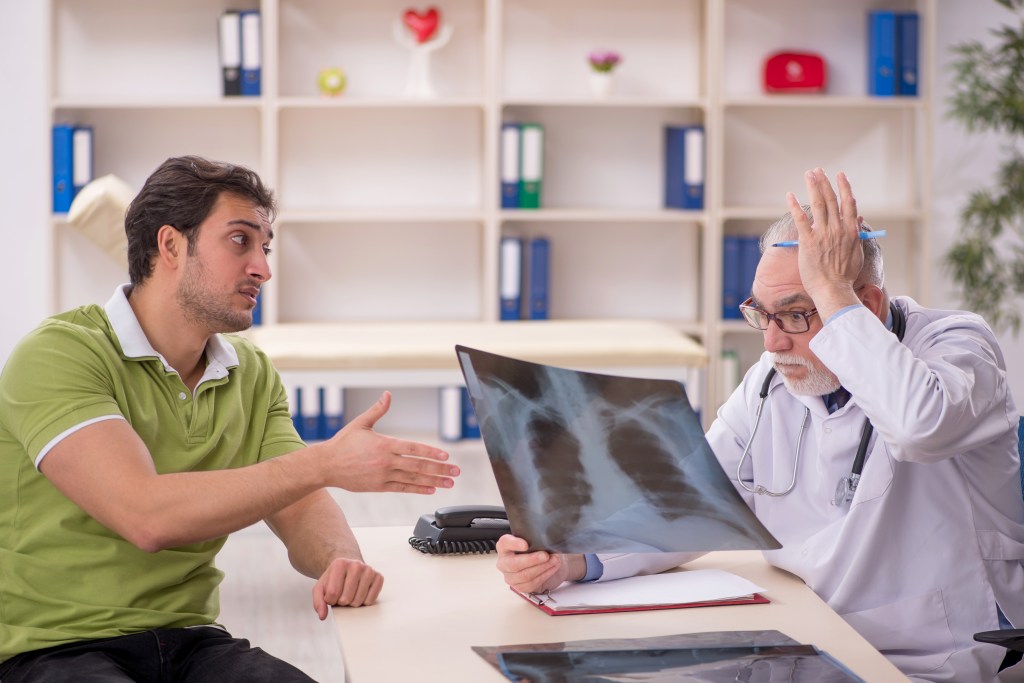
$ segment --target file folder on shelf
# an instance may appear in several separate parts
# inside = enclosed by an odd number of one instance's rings
[[[299,387],[298,398],[300,421],[300,427],[299,436],[305,441],[313,441],[319,439],[319,416],[321,412],[320,404],[322,397],[319,387],[312,385],[303,385]]]
[[[462,437],[462,389],[458,386],[444,386],[439,388],[439,409],[438,413],[439,425],[439,439],[446,442],[459,441]]]
[[[727,320],[738,319],[742,317],[738,307],[746,297],[742,295],[742,270],[742,237],[734,235],[724,235],[723,240],[722,288],[722,319]]]
[[[241,16],[239,12],[230,10],[224,12],[219,19],[219,49],[222,80],[222,91],[224,96],[238,96],[242,94],[241,87],[241,66],[242,62],[241,43]]]
[[[518,123],[503,123],[501,133],[501,209],[519,208],[520,152],[520,127]]]
[[[74,138],[74,126],[69,124],[55,124],[52,128],[52,165],[53,187],[53,212],[58,213],[65,213],[69,211],[74,195],[73,174]]]
[[[461,424],[461,435],[463,439],[480,439],[481,435],[478,421],[467,389],[464,386],[460,388],[461,397],[462,419]]]
[[[672,208],[702,210],[704,205],[705,139],[703,126],[668,126],[665,130],[665,207]]]
[[[73,195],[77,194],[85,185],[92,181],[94,176],[93,155],[93,128],[85,126],[78,126],[74,128],[73,137],[72,179]]]
[[[53,124],[51,141],[52,147],[53,209],[54,213],[67,213],[77,193],[94,178],[93,153],[93,129],[88,126],[80,126],[67,123]]]
[[[745,236],[740,238],[740,277],[737,292],[738,301],[736,301],[736,306],[743,302],[751,293],[753,283],[760,257],[760,239],[755,236]]]
[[[548,320],[549,312],[550,251],[550,241],[544,237],[535,237],[530,240],[528,247],[527,280],[529,285],[527,294],[528,306],[528,318],[532,320]]]
[[[500,320],[519,320],[521,307],[522,273],[522,259],[523,243],[522,238],[507,236],[501,238],[500,248],[499,271]]]
[[[887,9],[868,12],[867,78],[869,95],[880,96],[892,96],[896,94],[896,13]]]
[[[336,385],[323,387],[324,397],[322,403],[322,408],[325,415],[324,424],[326,431],[320,437],[326,439],[330,438],[344,427],[344,387]]]
[[[241,94],[247,96],[259,96],[261,92],[262,35],[261,28],[261,14],[257,11],[246,11],[241,13]]]
[[[520,133],[520,163],[519,208],[540,208],[542,201],[544,130],[540,124],[534,123],[522,123]]]
[[[919,42],[918,36],[919,26],[919,18],[916,12],[904,12],[898,14],[896,18],[897,72],[897,82],[896,86],[897,94],[904,96],[916,96],[918,92],[918,64]]]
[[[255,307],[252,312],[252,326],[257,326],[262,324],[262,300],[263,292],[261,291],[257,294]]]
[[[304,439],[303,432],[302,399],[302,395],[303,391],[301,386],[289,383],[286,387],[291,414],[293,426],[298,436]]]

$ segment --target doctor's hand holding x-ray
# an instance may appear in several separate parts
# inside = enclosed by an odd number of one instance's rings
[[[804,174],[808,206],[787,194],[788,213],[766,230],[750,298],[740,306],[746,323],[762,331],[765,351],[719,411],[706,436],[714,454],[756,516],[784,547],[763,553],[768,563],[797,575],[907,676],[916,681],[1006,681],[1019,674],[1002,647],[974,642],[973,633],[1015,626],[1024,629],[1024,502],[1020,486],[1016,431],[1019,412],[1010,393],[1003,353],[991,329],[981,317],[965,311],[930,309],[905,296],[891,296],[886,290],[880,242],[866,235],[849,179],[840,172],[833,183],[819,167]],[[526,542],[506,535],[498,544],[498,567],[508,584],[525,592],[542,591],[571,580],[606,580],[661,571],[682,564],[697,554],[558,555],[526,551]]]

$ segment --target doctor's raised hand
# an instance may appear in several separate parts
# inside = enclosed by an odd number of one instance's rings
[[[800,276],[806,292],[813,300],[822,320],[826,320],[833,314],[846,306],[860,303],[853,284],[863,268],[864,256],[859,236],[864,221],[858,216],[856,202],[849,180],[842,171],[836,177],[838,196],[823,169],[817,168],[804,174],[813,221],[808,217],[793,193],[787,193],[787,202],[798,232],[798,260]]]
[[[583,578],[586,573],[586,563],[582,554],[559,554],[542,551],[527,552],[529,543],[524,539],[507,534],[501,537],[496,544],[498,556],[497,567],[502,573],[507,584],[523,593],[538,593],[553,589],[567,581],[577,581]]]

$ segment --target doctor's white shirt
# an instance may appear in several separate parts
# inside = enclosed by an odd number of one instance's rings
[[[1018,414],[1008,389],[1004,359],[992,332],[982,319],[967,312],[924,309],[907,297],[893,299],[907,320],[902,344],[867,308],[859,307],[832,318],[810,342],[811,349],[853,395],[849,403],[830,415],[820,396],[794,396],[776,375],[740,477],[749,485],[783,492],[796,472],[796,485],[786,497],[756,496],[737,485],[737,490],[784,548],[765,552],[767,561],[798,576],[892,662],[915,681],[993,681],[1006,650],[972,641],[974,632],[999,629],[997,606],[1013,625],[1024,628],[1024,513],[1016,441]],[[741,454],[750,439],[761,386],[772,365],[765,353],[719,412],[706,437],[728,476],[735,477]],[[601,555],[604,580],[664,570],[694,556],[668,555]],[[838,481],[850,472],[866,418],[874,427],[862,476],[852,502],[836,506],[833,501]],[[810,411],[798,464],[794,462],[803,411]]]

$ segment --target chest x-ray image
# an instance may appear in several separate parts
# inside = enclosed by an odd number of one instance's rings
[[[744,549],[772,549],[782,547],[740,498],[712,452],[682,385],[676,381],[609,376],[541,365],[457,345],[456,351],[513,533],[527,540],[531,548],[565,553],[702,551]]]

